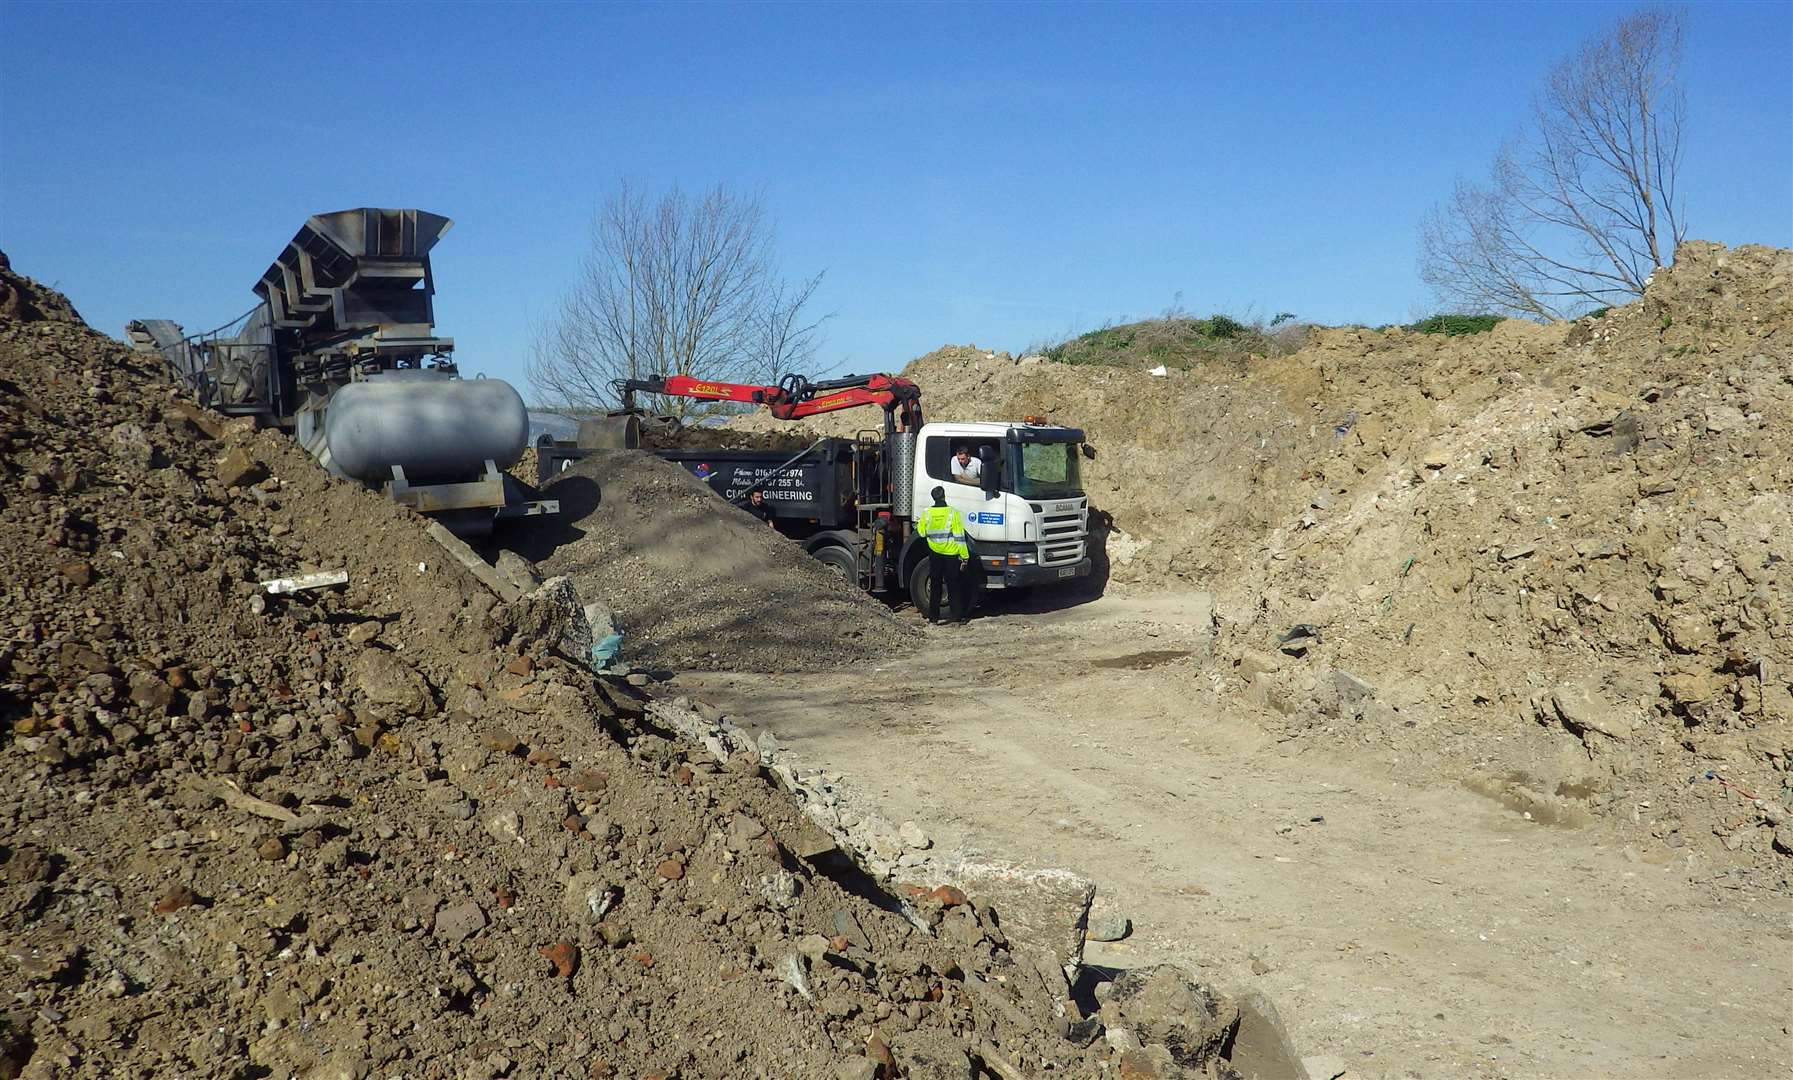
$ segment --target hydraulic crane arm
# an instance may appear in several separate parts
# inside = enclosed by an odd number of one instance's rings
[[[685,375],[618,380],[616,384],[625,409],[632,410],[635,392],[717,401],[725,401],[764,405],[777,419],[792,420],[862,406],[879,406],[886,412],[887,430],[917,431],[922,424],[919,387],[907,380],[882,373],[813,382],[802,375],[786,374],[775,387],[700,379]]]

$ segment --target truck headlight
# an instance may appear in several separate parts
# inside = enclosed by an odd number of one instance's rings
[[[1037,563],[1037,557],[1035,553],[1031,552],[1025,553],[1011,553],[1008,557],[1008,564],[1012,566],[1018,566],[1033,565]]]

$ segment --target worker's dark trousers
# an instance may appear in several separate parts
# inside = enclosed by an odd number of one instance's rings
[[[939,622],[941,593],[943,587],[947,590],[951,617],[955,621],[962,621],[965,617],[965,580],[959,556],[955,554],[943,554],[929,550],[930,566],[927,615],[930,621]]]

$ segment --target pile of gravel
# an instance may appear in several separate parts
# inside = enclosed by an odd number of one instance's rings
[[[683,469],[640,451],[601,451],[561,474],[546,492],[561,503],[560,516],[507,541],[549,574],[569,576],[583,598],[601,600],[611,609],[624,633],[623,657],[638,665],[675,669],[786,671],[826,668],[846,662],[886,658],[909,649],[920,636],[877,601],[842,580],[791,541],[726,503]]]

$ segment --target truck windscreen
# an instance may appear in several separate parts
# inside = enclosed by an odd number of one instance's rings
[[[1074,497],[1082,494],[1079,445],[1071,442],[1023,442],[1009,444],[1018,466],[1013,471],[1016,478],[1015,494],[1028,499],[1048,499]]]

